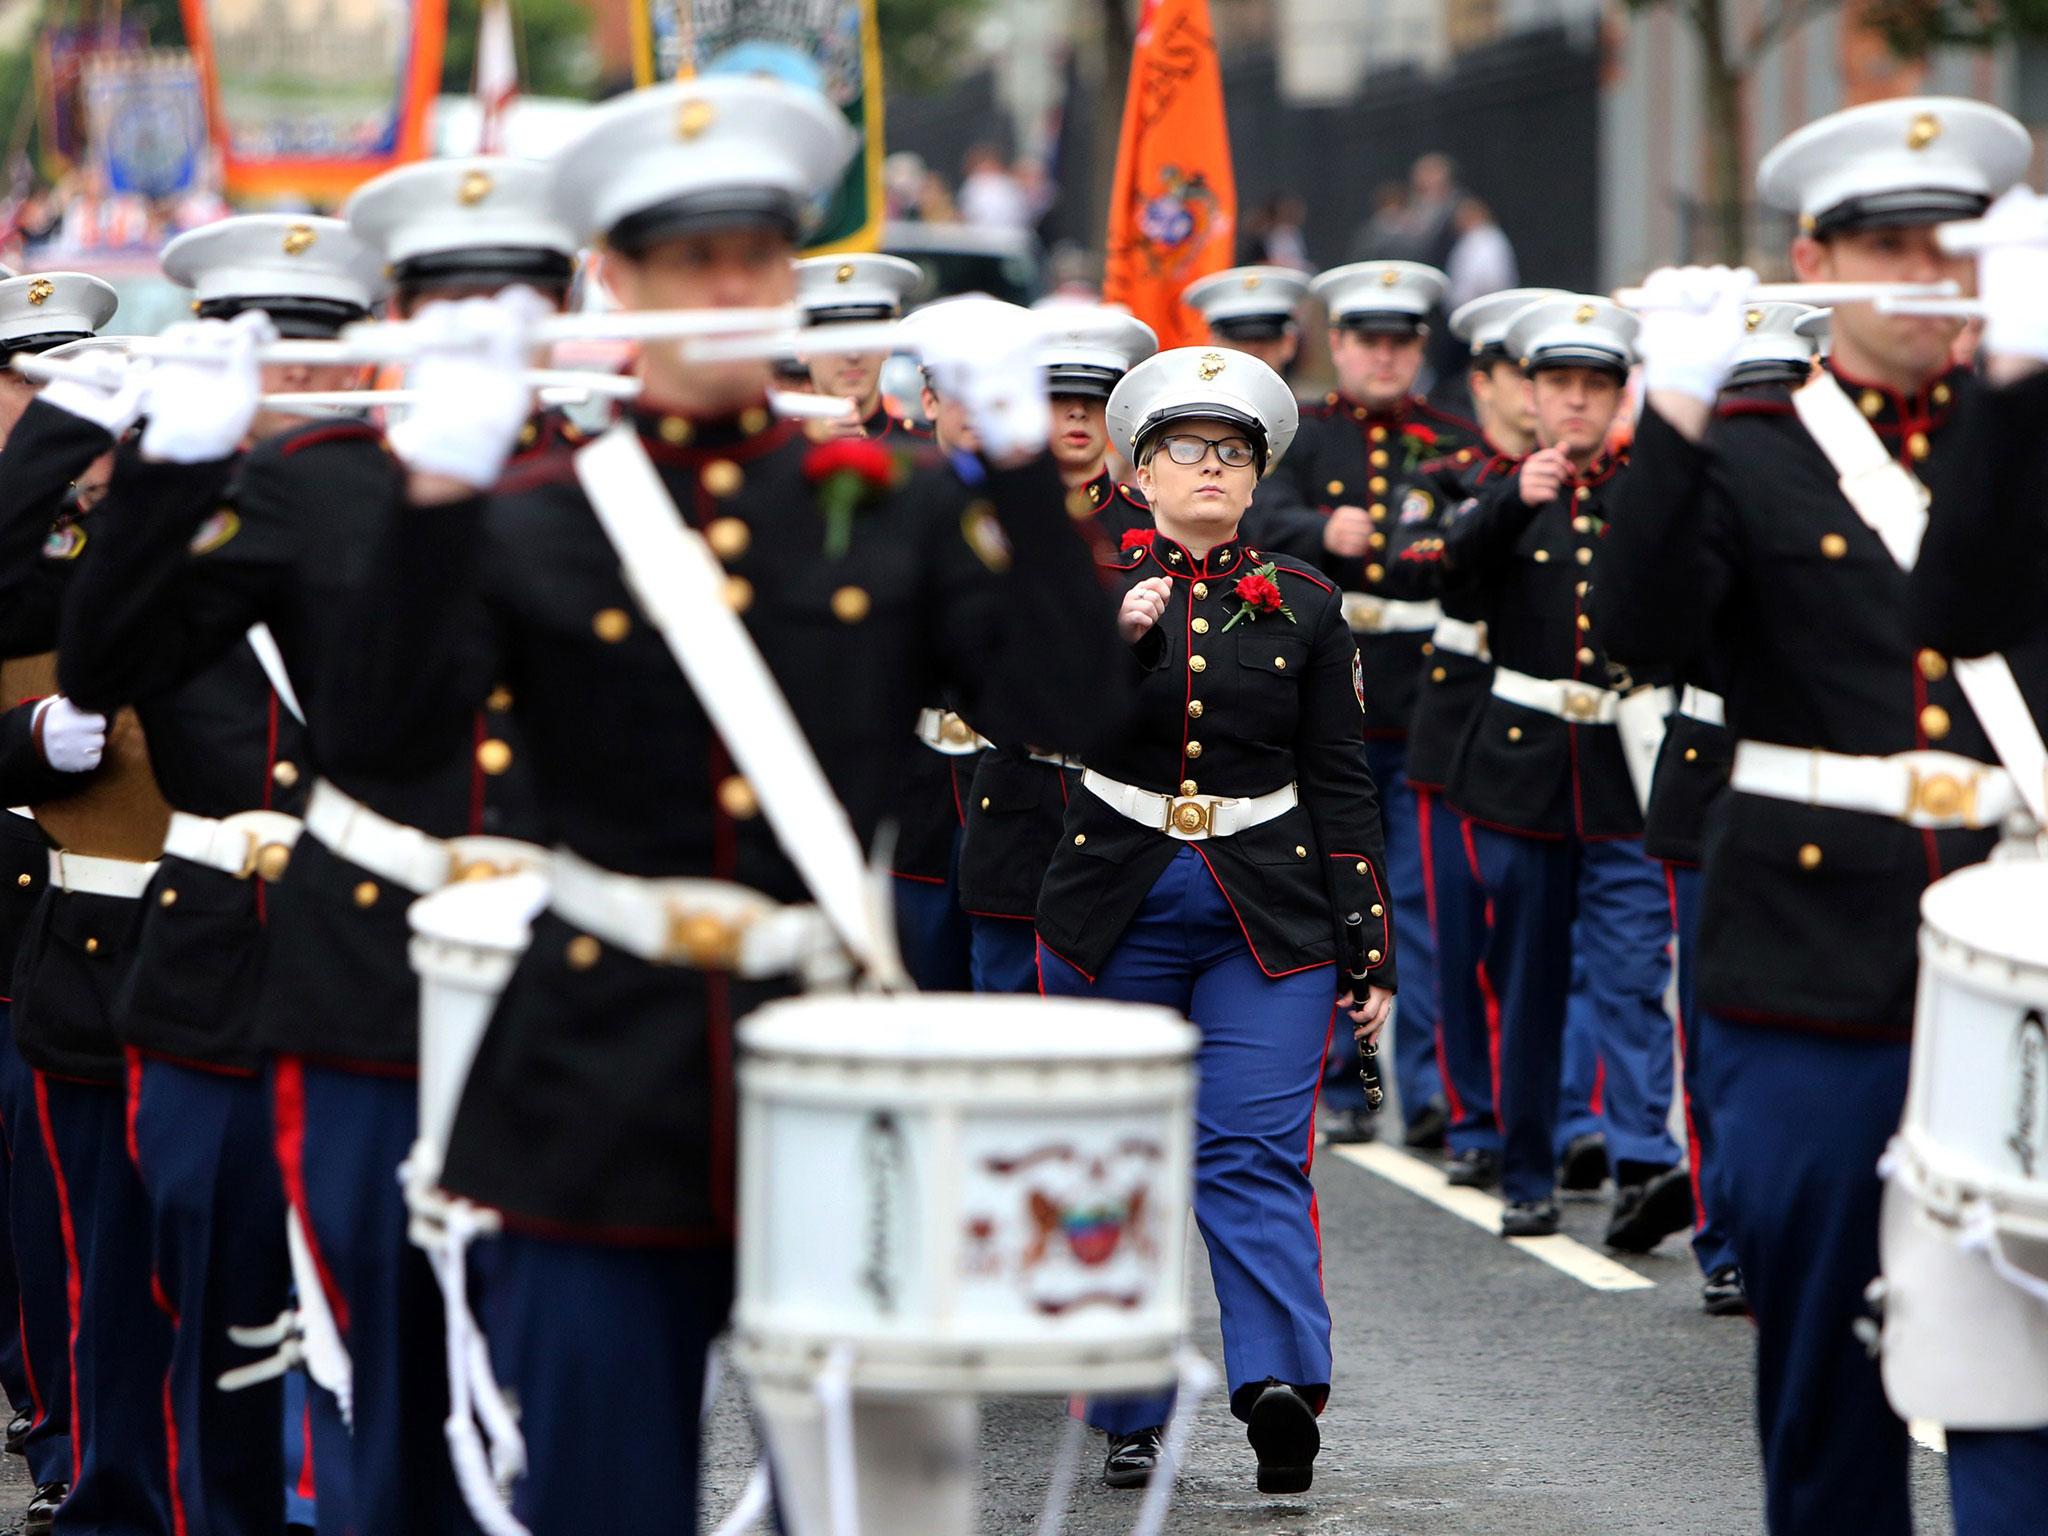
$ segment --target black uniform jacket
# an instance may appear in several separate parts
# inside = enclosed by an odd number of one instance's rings
[[[282,751],[271,771],[274,785],[304,789],[319,775],[385,816],[442,837],[481,832],[542,842],[523,754],[499,696],[481,717],[467,713],[436,761],[414,760],[403,774],[369,773],[334,750],[345,730],[327,682],[335,653],[363,643],[347,595],[367,577],[374,540],[394,513],[400,478],[373,425],[351,421],[312,423],[261,443],[242,460],[183,465],[121,461],[121,486],[107,498],[111,525],[86,573],[92,592],[69,613],[59,667],[67,689],[91,707],[156,699],[245,646],[241,638],[258,619],[270,625],[309,723],[300,754]],[[382,1070],[408,1068],[417,1056],[417,983],[406,958],[409,894],[334,854],[310,836],[300,839],[284,877],[263,894],[268,927],[257,1028],[261,1047]],[[551,418],[532,429],[533,452],[544,452],[568,426]],[[180,807],[213,815],[206,805],[248,809],[228,796]]]
[[[1404,492],[1392,540],[1389,585],[1407,597],[1437,596],[1447,616],[1475,624],[1484,620],[1480,589],[1472,581],[1446,581],[1442,570],[1445,533],[1452,520],[1501,479],[1513,477],[1521,461],[1498,453],[1467,456],[1462,451],[1424,466]],[[1423,643],[1404,772],[1411,787],[1440,793],[1448,783],[1467,725],[1488,697],[1493,673],[1492,662]]]
[[[1388,598],[1417,597],[1394,572],[1390,549],[1395,513],[1411,480],[1424,463],[1469,452],[1476,459],[1484,450],[1478,427],[1417,397],[1381,413],[1333,392],[1303,410],[1300,430],[1290,450],[1261,486],[1245,525],[1245,537],[1316,567],[1347,590]],[[1417,669],[1427,632],[1402,631],[1359,635],[1366,694],[1366,735],[1395,738],[1406,735],[1415,702]],[[1343,560],[1323,547],[1323,525],[1331,511],[1342,504],[1365,507],[1377,526],[1365,557]]]
[[[1477,501],[1451,520],[1444,535],[1443,567],[1446,581],[1471,583],[1495,664],[1543,680],[1574,680],[1626,694],[1638,680],[1610,665],[1586,610],[1591,566],[1618,487],[1633,472],[1610,458],[1564,486],[1555,499],[1534,508],[1522,499],[1519,474],[1500,475]],[[1489,694],[1468,723],[1446,791],[1450,805],[1484,824],[1526,836],[1594,839],[1640,837],[1643,820],[1614,724],[1580,724]]]
[[[1113,779],[1163,794],[1253,797],[1295,783],[1301,803],[1278,818],[1237,834],[1194,843],[1234,908],[1254,957],[1268,975],[1282,975],[1340,959],[1338,932],[1345,914],[1363,916],[1373,981],[1394,986],[1393,944],[1376,793],[1364,756],[1357,651],[1333,583],[1297,562],[1231,541],[1198,559],[1162,535],[1124,554],[1121,589],[1164,574],[1174,580],[1165,613],[1122,662],[1138,693],[1116,736],[1088,757],[1089,765]],[[1039,934],[1049,948],[1088,975],[1097,975],[1157,879],[1184,844],[1159,827],[1140,825],[1083,788],[1072,796],[1037,908]],[[1287,609],[1229,625],[1243,606],[1236,585],[1269,562]]]
[[[1913,629],[1908,577],[1839,491],[1836,472],[1799,423],[1785,391],[1723,403],[1703,446],[1690,444],[1652,409],[1645,414],[1598,568],[1603,636],[1616,655],[1645,664],[1703,658],[1723,684],[1733,737],[1866,756],[1932,748],[1988,762],[1993,754],[1941,651],[1922,646]],[[1922,830],[1878,816],[1729,792],[1712,804],[1704,838],[1700,994],[1702,1005],[1743,1020],[1899,1038],[1911,1031],[1919,894],[1932,879],[1986,856],[1994,831]],[[1911,466],[1951,452],[1950,410],[1972,383],[1956,371],[1910,397],[1842,380],[1884,439]],[[2034,645],[2007,653],[2037,716],[2048,699],[2048,658]],[[1947,513],[1937,500],[1930,513],[1937,528]]]
[[[1048,862],[1060,838],[1068,802],[1079,787],[1079,761],[1055,742],[1030,746],[1007,744],[979,755],[964,795],[965,832],[960,851],[960,904],[970,914],[1032,921]],[[1105,572],[1121,572],[1129,563],[1125,539],[1141,540],[1153,527],[1150,509],[1134,486],[1118,483],[1106,468],[1094,480],[1067,495],[1066,508],[1094,546]],[[1063,755],[1072,767],[1042,760]]]
[[[641,411],[632,418],[679,509],[727,562],[727,601],[740,610],[858,832],[868,839],[895,803],[919,701],[953,694],[976,722],[1016,737],[1094,735],[1119,706],[1111,606],[1067,517],[1049,458],[1013,470],[953,469],[927,458],[896,488],[876,489],[855,514],[849,551],[829,559],[800,431],[754,410],[736,419],[692,421]],[[727,878],[793,903],[807,894],[655,627],[639,611],[564,452],[512,474],[492,497],[406,511],[388,527],[359,606],[365,627],[345,675],[354,720],[339,761],[357,772],[402,775],[445,754],[450,725],[501,676],[529,739],[545,807],[558,840],[590,862],[632,875]],[[730,1229],[733,1019],[777,990],[585,943],[552,913],[544,915],[481,1048],[452,1136],[446,1182],[527,1221],[627,1239],[721,1241]]]

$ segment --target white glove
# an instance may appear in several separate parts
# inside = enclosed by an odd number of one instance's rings
[[[1042,450],[1050,440],[1052,419],[1040,356],[1044,338],[1041,322],[1032,314],[995,300],[976,297],[952,301],[944,308],[948,324],[935,328],[921,350],[936,393],[961,403],[985,455],[996,461],[1028,456]]]
[[[105,747],[108,723],[105,715],[82,711],[64,696],[54,696],[39,705],[33,723],[39,737],[42,755],[51,768],[64,773],[81,773],[99,767]]]
[[[2024,186],[2014,187],[1998,199],[1967,239],[1978,253],[1978,289],[1987,314],[1983,346],[1986,353],[2048,362],[2048,199]]]
[[[527,379],[534,323],[553,311],[533,290],[517,286],[495,296],[429,304],[412,319],[418,346],[407,372],[406,386],[420,397],[385,434],[392,452],[414,472],[445,476],[482,490],[498,480],[532,411],[533,393]]]
[[[267,315],[252,309],[230,319],[185,322],[169,327],[161,339],[173,347],[151,360],[143,402],[144,428],[140,448],[146,458],[162,462],[199,463],[230,457],[242,444],[260,408],[262,389],[259,349],[278,337]]]
[[[142,414],[146,388],[147,369],[117,356],[87,354],[75,359],[62,359],[78,374],[93,377],[62,377],[51,380],[40,391],[39,398],[50,405],[100,427],[119,440]]]
[[[1642,284],[1642,300],[1634,307],[1642,322],[1636,346],[1643,361],[1642,380],[1646,392],[1669,391],[1712,405],[1747,335],[1743,313],[1758,277],[1750,268],[1714,267],[1658,268]]]

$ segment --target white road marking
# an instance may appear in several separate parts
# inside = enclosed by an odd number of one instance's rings
[[[1910,1422],[1909,1431],[1914,1441],[1937,1454],[1946,1455],[1947,1451],[1944,1428],[1931,1420],[1917,1419]]]
[[[1324,1148],[1496,1236],[1505,1204],[1498,1198],[1478,1190],[1450,1185],[1441,1169],[1388,1146],[1375,1143],[1363,1145],[1335,1145]],[[1595,1290],[1614,1292],[1654,1289],[1656,1282],[1560,1233],[1549,1237],[1508,1239],[1509,1244]]]

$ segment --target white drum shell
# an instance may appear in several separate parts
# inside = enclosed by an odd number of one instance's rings
[[[408,957],[420,979],[419,1123],[414,1172],[425,1184],[437,1181],[462,1090],[497,1002],[530,941],[530,922],[547,898],[545,877],[530,872],[501,878],[456,883],[415,901],[407,912],[413,932]]]
[[[734,1346],[751,1374],[796,1385],[813,1379],[836,1344],[855,1346],[854,1387],[863,1393],[1020,1394],[1157,1390],[1175,1380],[1175,1350],[1185,1328],[1185,1232],[1192,1173],[1195,1031],[1167,1010],[1086,1001],[930,995],[792,1000],[764,1008],[742,1027],[739,1287]]]

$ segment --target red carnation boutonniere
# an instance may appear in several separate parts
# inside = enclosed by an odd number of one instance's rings
[[[817,490],[818,501],[826,523],[825,553],[829,559],[841,558],[849,549],[853,514],[858,507],[900,484],[904,463],[874,439],[834,439],[815,445],[803,461],[803,475]]]
[[[1405,470],[1412,470],[1422,461],[1436,456],[1440,441],[1436,432],[1430,427],[1417,423],[1403,425],[1401,433],[1404,446]]]
[[[1120,549],[1125,552],[1137,549],[1150,547],[1156,538],[1156,529],[1133,528],[1125,530],[1121,537]]]
[[[1278,563],[1268,562],[1238,580],[1233,589],[1241,604],[1239,611],[1223,626],[1226,633],[1240,622],[1249,619],[1255,622],[1261,613],[1277,612],[1293,624],[1295,620],[1274,578]]]

